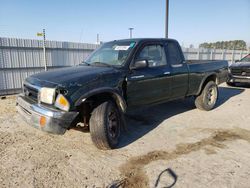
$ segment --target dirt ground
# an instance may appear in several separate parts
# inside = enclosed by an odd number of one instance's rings
[[[43,132],[31,127],[20,118],[15,109],[15,96],[10,96],[0,101],[0,187],[111,187],[166,187],[173,185],[173,187],[205,187],[227,187],[231,188],[236,187],[246,188],[250,187],[250,89],[241,87],[233,88],[222,85],[219,90],[221,94],[216,108],[210,112],[206,112],[195,109],[192,99],[181,100],[146,108],[131,112],[127,119],[127,125],[128,133],[123,134],[119,148],[111,151],[99,151],[92,143],[89,133],[72,130],[67,131],[64,135],[53,135]]]

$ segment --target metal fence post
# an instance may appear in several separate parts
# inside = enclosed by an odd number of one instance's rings
[[[224,60],[224,49],[222,49],[222,53],[221,60]]]
[[[233,63],[234,59],[234,54],[235,56],[234,52],[234,48],[232,51],[232,53],[231,57],[232,55],[231,59],[231,63]]]
[[[198,48],[197,55],[197,60],[201,59],[200,58],[200,48]]]
[[[43,51],[44,65],[45,71],[47,71],[47,67],[46,58],[46,48],[45,50],[46,46],[46,42],[45,29],[43,29]]]
[[[211,50],[210,55],[210,60],[213,60],[213,49],[209,49]]]

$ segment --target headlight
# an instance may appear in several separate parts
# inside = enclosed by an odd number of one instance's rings
[[[68,101],[62,94],[58,94],[55,104],[56,107],[65,111],[68,111],[70,107],[70,105]]]
[[[39,100],[44,103],[50,104],[54,104],[53,103],[55,99],[55,93],[56,93],[54,88],[46,88],[44,87],[40,89],[39,96]]]

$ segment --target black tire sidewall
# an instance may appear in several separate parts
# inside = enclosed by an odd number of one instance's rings
[[[105,112],[105,126],[104,124],[106,131],[106,135],[108,139],[108,142],[111,148],[113,148],[117,146],[118,145],[121,129],[121,121],[118,109],[116,105],[111,101],[108,101],[108,102]],[[110,136],[108,130],[109,132],[108,123],[108,113],[111,111],[109,110],[114,110],[116,114],[118,120],[117,124],[118,122],[118,132],[115,139],[114,139],[111,137]]]
[[[116,148],[119,142],[120,135],[121,129],[121,120],[119,110],[115,103],[112,101],[106,101],[97,106],[92,112],[90,119],[90,130],[91,138],[94,143],[96,147],[103,150]],[[118,126],[117,124],[118,131],[117,136],[114,138],[111,137],[109,133],[108,116],[109,112],[113,109],[114,110],[118,119]]]
[[[202,103],[203,103],[202,105],[204,109],[208,111],[209,110],[213,109],[216,104],[218,97],[218,88],[215,82],[213,81],[209,81],[204,88],[202,92]],[[207,104],[207,96],[206,96],[208,91],[211,87],[215,87],[216,91],[216,98],[214,104],[210,105]]]

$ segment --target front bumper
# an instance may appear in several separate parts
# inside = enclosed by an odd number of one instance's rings
[[[230,83],[250,83],[250,77],[246,76],[241,76],[229,75],[228,80],[227,82]]]
[[[24,119],[27,123],[40,130],[56,134],[62,134],[71,126],[73,122],[76,118],[78,114],[78,112],[65,112],[60,110],[50,109],[34,102],[23,95],[21,93],[17,98],[17,109],[19,113]],[[41,122],[41,117],[43,121]]]

